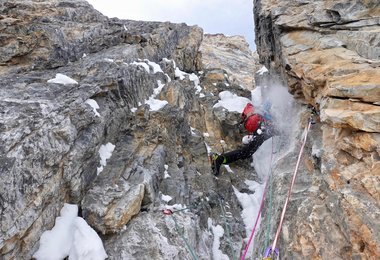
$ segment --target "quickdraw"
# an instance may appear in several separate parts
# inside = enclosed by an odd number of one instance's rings
[[[279,255],[279,250],[280,249],[276,248],[273,250],[272,251],[272,247],[267,247],[267,249],[265,251],[263,260],[270,259],[272,259],[271,256],[272,255],[274,254],[277,258]]]
[[[172,215],[173,213],[173,211],[169,209],[165,209],[162,211],[164,215]]]

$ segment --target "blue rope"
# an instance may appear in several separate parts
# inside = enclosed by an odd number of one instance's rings
[[[226,216],[224,207],[220,198],[219,196],[219,201],[223,216],[225,227],[227,235],[227,238],[232,251],[233,259],[236,260],[237,260],[237,257],[235,251],[233,247],[232,241],[230,233],[230,227],[226,219]]]
[[[186,238],[183,233],[185,232],[180,232],[179,226],[174,216],[172,214],[171,216],[174,221],[176,230],[184,241],[188,249],[194,260],[198,260],[198,259],[195,253],[194,252],[194,251],[188,242]]]

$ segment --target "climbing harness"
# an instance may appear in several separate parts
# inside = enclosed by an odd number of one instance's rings
[[[244,260],[249,248],[251,242],[254,236],[255,231],[262,212],[264,201],[265,196],[269,181],[271,178],[272,168],[273,150],[273,137],[272,140],[272,148],[270,160],[270,166],[268,176],[266,180],[263,192],[261,199],[259,210],[258,212],[254,226],[252,230],[248,241],[244,251],[241,257],[241,260]]]
[[[310,117],[307,127],[305,128],[305,132],[303,141],[298,158],[292,180],[289,188],[287,197],[285,201],[280,220],[279,224],[272,246],[270,247],[271,251],[272,256],[274,252],[275,251],[271,249],[276,249],[276,246],[279,236],[283,223],[286,211],[294,185],[298,170],[300,162],[301,157],[305,146],[308,134],[309,131],[313,120]]]

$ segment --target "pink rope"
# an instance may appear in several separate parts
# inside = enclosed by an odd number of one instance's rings
[[[271,173],[271,168],[273,152],[273,137],[272,139],[272,149],[270,161],[270,167],[268,176],[266,180],[265,187],[262,196],[259,209],[253,229],[251,232],[248,242],[243,253],[241,257],[241,260],[244,260],[246,255],[248,251],[249,246],[254,236],[255,230],[257,226],[259,220],[261,216],[262,208],[263,208],[264,200],[270,177]]]
[[[306,143],[307,136],[310,129],[311,124],[311,120],[310,119],[308,126],[307,126],[305,135],[298,158],[295,170],[293,176],[292,180],[288,193],[284,206],[281,216],[280,221],[274,240],[271,248],[273,253],[274,249],[275,251],[277,241],[282,227],[285,215],[285,214],[292,191],[295,181],[297,173],[304,147]]]

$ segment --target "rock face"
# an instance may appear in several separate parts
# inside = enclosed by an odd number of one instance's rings
[[[233,84],[239,85],[247,89],[253,89],[255,85],[254,79],[254,75],[257,70],[258,60],[257,53],[250,50],[247,41],[241,36],[226,36],[222,34],[205,34],[204,38],[201,45],[200,50],[202,54],[202,64],[204,69],[218,69],[223,68],[232,78],[228,80]]]
[[[300,170],[295,192],[283,227],[279,246],[285,259],[380,259],[380,142],[380,47],[380,6],[378,1],[286,1],[254,0],[254,6],[256,41],[260,62],[266,65],[272,75],[277,74],[288,87],[290,92],[301,101],[313,105],[320,113],[320,122],[314,125],[309,146],[305,154],[305,168]],[[275,185],[279,186],[284,181],[282,177],[277,177]],[[256,239],[264,241],[263,229]],[[282,204],[278,203],[274,212],[281,210]],[[278,217],[271,223],[275,226]],[[319,142],[321,150],[316,149]],[[267,212],[265,220],[269,217]]]
[[[81,216],[101,235],[109,259],[193,259],[195,254],[199,259],[237,258],[244,249],[250,225],[242,215],[255,219],[254,213],[247,212],[241,197],[259,200],[263,185],[250,189],[252,181],[262,182],[265,165],[273,170],[273,202],[266,199],[260,229],[256,235],[253,252],[259,257],[274,235],[301,144],[304,127],[308,124],[309,113],[303,104],[312,104],[320,114],[310,132],[278,245],[283,259],[376,259],[380,257],[379,194],[380,155],[379,140],[379,5],[374,1],[255,1],[255,18],[258,51],[261,62],[270,70],[255,81],[267,84],[264,95],[277,97],[275,118],[281,135],[264,144],[253,158],[254,169],[248,160],[232,164],[217,179],[211,174],[207,153],[233,149],[241,143],[241,136],[236,126],[240,115],[216,106],[222,91],[228,90],[241,97],[251,98],[253,57],[240,37],[204,36],[201,28],[179,24],[132,21],[106,18],[84,1],[1,1],[0,32],[0,102],[0,251],[1,259],[30,259],[36,251],[41,233],[52,228],[63,203],[79,204]],[[282,81],[300,102],[294,105],[283,88],[275,88],[272,94],[273,78]],[[272,151],[270,161],[263,161],[261,154]]]
[[[227,148],[234,147],[241,138],[232,134],[240,113],[228,113],[224,108],[212,108],[218,100],[218,93],[228,88],[237,94],[250,98],[250,92],[237,86],[223,68],[206,69],[202,75],[200,47],[203,35],[202,28],[180,24],[130,21],[106,18],[84,1],[73,0],[57,1],[12,1],[1,1],[0,29],[1,33],[0,70],[0,152],[0,251],[1,259],[30,259],[38,248],[40,235],[53,227],[54,221],[65,202],[79,205],[81,215],[102,237],[109,259],[191,259],[192,252],[202,259],[217,257],[218,249],[230,256],[239,252],[247,235],[241,215],[241,208],[234,190],[247,191],[246,179],[257,179],[251,166],[237,167],[239,175],[224,174],[218,180],[211,174],[207,149],[220,150],[220,139],[225,139]],[[101,150],[109,146],[114,147],[112,155],[104,159]],[[219,230],[227,225],[234,232],[221,235]],[[164,215],[162,210],[169,205],[175,213],[171,215]]]

